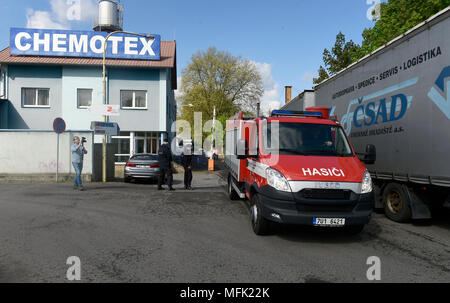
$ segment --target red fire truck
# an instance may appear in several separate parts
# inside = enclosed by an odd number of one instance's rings
[[[335,117],[329,118],[329,108],[314,107],[302,112],[290,111],[273,111],[271,117],[259,117],[252,119],[244,119],[242,112],[227,121],[226,134],[226,151],[225,162],[228,169],[228,195],[231,200],[247,198],[250,202],[250,211],[253,230],[258,235],[269,234],[272,224],[277,223],[337,227],[342,227],[352,233],[359,233],[370,219],[374,201],[374,197],[371,176],[361,161],[367,164],[375,163],[376,151],[374,145],[367,145],[364,153],[358,154],[358,158],[343,129]]]

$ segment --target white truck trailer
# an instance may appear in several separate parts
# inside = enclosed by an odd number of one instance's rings
[[[367,143],[375,145],[377,154],[376,163],[368,166],[376,187],[376,199],[375,206],[384,209],[387,216],[394,221],[403,222],[411,219],[423,219],[430,218],[433,205],[450,207],[450,201],[450,7],[442,11],[321,83],[315,87],[315,105],[332,108],[330,115],[336,115],[345,129],[356,151],[362,152]]]

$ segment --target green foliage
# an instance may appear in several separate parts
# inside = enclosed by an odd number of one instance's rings
[[[318,71],[318,76],[317,78],[313,78],[313,83],[316,84],[320,83],[321,82],[329,77],[329,75],[325,68],[321,65]]]
[[[255,66],[251,61],[236,57],[225,51],[219,51],[213,47],[206,51],[200,51],[193,55],[190,63],[182,72],[181,99],[183,108],[181,118],[188,121],[193,125],[193,116],[194,112],[201,112],[203,123],[212,119],[214,105],[216,108],[216,117],[224,116],[229,118],[235,114],[238,110],[256,111],[256,105],[263,94],[263,87],[260,75]]]
[[[367,55],[418,24],[424,21],[433,15],[444,9],[450,5],[450,0],[389,0],[389,3],[381,3],[381,13],[380,18],[371,29],[365,29],[362,35],[364,39],[361,46],[362,52],[360,57]]]
[[[320,65],[319,72],[319,76],[312,81],[317,84],[356,61],[372,52],[413,27],[429,18],[450,5],[450,0],[390,0],[386,3],[381,3],[380,12],[380,17],[371,29],[364,29],[362,35],[364,40],[360,46],[350,41],[345,43],[345,36],[340,32],[336,37],[335,45],[331,51],[325,49],[323,53],[323,59],[326,68]]]
[[[332,75],[338,72],[350,64],[356,59],[357,59],[360,53],[360,46],[355,43],[351,40],[347,42],[345,40],[345,35],[339,32],[336,37],[335,44],[331,50],[331,52],[326,48],[323,53],[323,58],[326,68],[326,69],[321,66],[318,72],[320,77],[313,79],[313,83],[317,84]]]

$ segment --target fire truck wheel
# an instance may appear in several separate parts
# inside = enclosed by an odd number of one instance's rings
[[[409,203],[404,191],[401,185],[396,183],[390,183],[385,187],[383,194],[383,201],[385,213],[388,218],[396,222],[408,222],[411,218],[411,211]]]
[[[253,230],[256,235],[267,235],[270,231],[270,221],[269,221],[262,216],[262,214],[260,206],[259,198],[257,194],[252,195],[251,215],[251,221]]]
[[[232,185],[232,177],[233,176],[229,175],[228,180],[228,184],[227,189],[230,200],[236,200],[240,197],[238,195],[234,189]]]

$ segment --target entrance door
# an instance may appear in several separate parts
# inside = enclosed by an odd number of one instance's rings
[[[145,139],[143,138],[135,138],[135,152],[136,154],[140,154],[145,153],[145,148],[144,150],[145,144]]]

